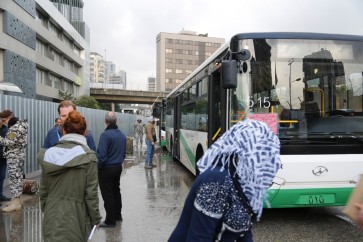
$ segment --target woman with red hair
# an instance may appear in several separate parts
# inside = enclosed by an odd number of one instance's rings
[[[94,152],[87,145],[86,139],[84,135],[87,127],[85,118],[77,111],[71,111],[62,126],[63,135],[57,145],[47,149],[42,149],[38,155],[38,161],[41,165],[42,171],[40,190],[41,209],[44,214],[43,225],[43,237],[45,242],[50,241],[61,241],[84,242],[91,231],[92,227],[99,224],[101,219],[99,211],[98,186],[97,158]]]

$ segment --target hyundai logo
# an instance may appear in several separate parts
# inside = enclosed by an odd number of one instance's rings
[[[325,167],[323,166],[319,166],[317,167],[312,170],[312,173],[316,176],[322,176],[327,174],[328,173],[328,169]]]

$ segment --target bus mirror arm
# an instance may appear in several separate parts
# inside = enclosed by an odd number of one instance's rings
[[[222,85],[224,89],[233,89],[237,87],[237,75],[238,71],[237,62],[236,60],[223,60],[222,63]]]

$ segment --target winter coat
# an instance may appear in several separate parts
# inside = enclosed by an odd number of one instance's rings
[[[101,135],[99,141],[98,149],[96,154],[98,159],[98,169],[101,170],[104,166],[109,165],[120,165],[123,163],[126,156],[126,137],[124,133],[120,130],[116,124],[109,124],[105,131]]]
[[[5,158],[12,159],[25,159],[26,154],[27,140],[28,124],[26,120],[22,120],[15,118],[11,118],[17,121],[16,122],[15,124],[9,127],[5,138],[0,137],[0,142],[4,147],[4,152],[3,154]]]
[[[62,137],[56,146],[46,149],[41,149],[38,155],[38,161],[41,165],[42,171],[40,187],[40,194],[41,209],[44,214],[43,225],[43,237],[45,242],[67,241],[78,242],[86,242],[93,226],[100,223],[101,217],[99,211],[98,184],[97,159],[94,151],[90,150],[87,144],[85,137],[77,134],[67,134]]]

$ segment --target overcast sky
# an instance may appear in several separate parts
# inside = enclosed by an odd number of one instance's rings
[[[183,29],[193,31],[202,34],[208,33],[209,37],[217,37],[224,38],[227,42],[234,34],[245,32],[284,31],[319,32],[332,33],[355,34],[363,35],[363,0],[357,0],[223,0],[139,0],[84,0],[84,20],[91,30],[91,51],[98,53],[117,65],[117,70],[121,69],[127,72],[128,89],[139,90],[146,90],[146,83],[148,76],[156,76],[156,37],[159,32],[178,33]]]

